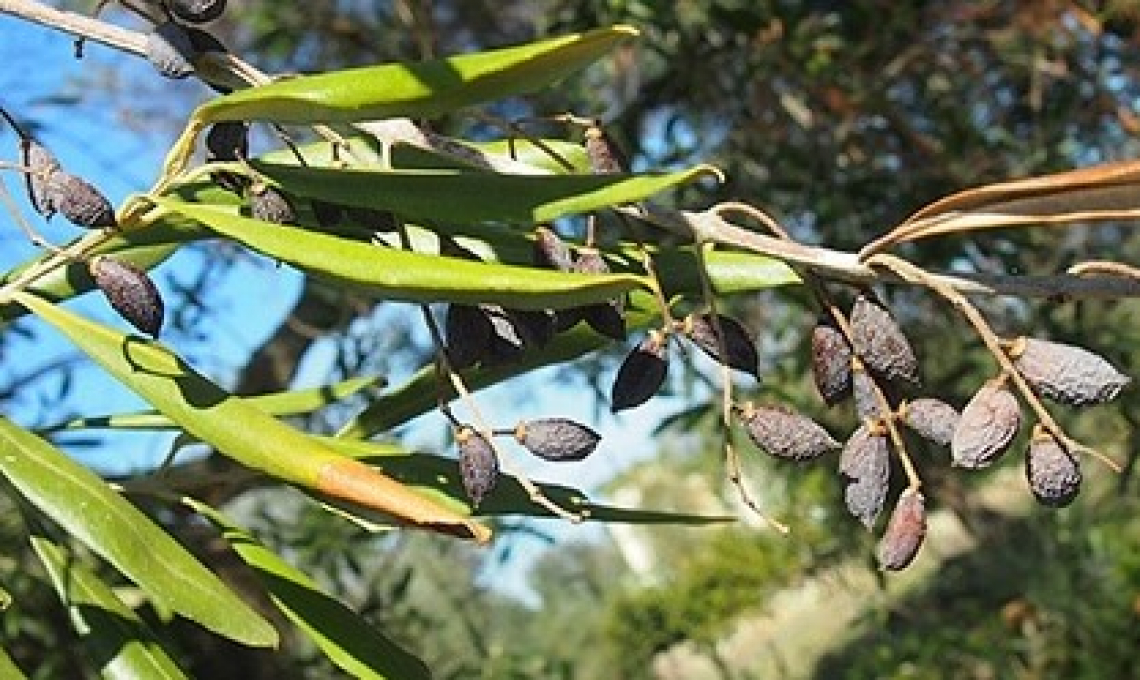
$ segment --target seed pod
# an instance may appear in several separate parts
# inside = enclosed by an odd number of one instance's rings
[[[877,553],[880,566],[883,570],[896,571],[904,569],[911,563],[922,545],[926,532],[926,518],[923,494],[916,489],[906,488],[901,494],[892,513],[886,530],[879,543]]]
[[[623,342],[626,337],[626,328],[624,318],[624,301],[620,298],[579,308],[578,314],[591,328],[600,334]],[[607,274],[611,270],[603,257],[594,248],[584,248],[579,253],[571,269],[578,273]]]
[[[841,447],[825,429],[809,418],[782,406],[757,406],[746,404],[737,410],[737,414],[755,445],[776,458],[798,462],[811,461]]]
[[[625,359],[619,369],[612,387],[611,398],[611,411],[614,413],[643,404],[657,392],[663,383],[667,374],[667,340],[660,333],[650,333]]]
[[[748,332],[740,322],[728,316],[717,314],[714,322],[713,315],[707,313],[698,315],[690,314],[684,321],[686,336],[711,358],[734,369],[746,372],[759,379],[759,357],[753,341]],[[723,353],[716,329],[717,323],[723,336]]]
[[[545,418],[519,423],[513,433],[517,441],[535,455],[548,461],[575,461],[582,460],[594,451],[600,439],[600,435],[590,428],[573,420],[561,418]]]
[[[851,375],[852,385],[852,390],[857,418],[861,421],[869,419],[878,419],[884,416],[878,400],[876,384],[873,379],[860,364],[853,368]]]
[[[51,174],[46,188],[49,203],[61,214],[75,225],[85,228],[97,228],[112,227],[117,225],[113,207],[108,199],[95,187],[83,179],[60,169]]]
[[[949,446],[960,417],[958,411],[948,404],[935,398],[919,398],[902,406],[901,420],[913,431],[928,440],[941,446]]]
[[[951,456],[953,465],[970,469],[977,469],[989,466],[1008,450],[1020,428],[1021,416],[1018,400],[1004,385],[1004,380],[998,379],[986,382],[964,407],[951,439]]]
[[[205,139],[205,143],[207,151],[207,161],[236,161],[248,157],[249,144],[248,140],[249,124],[243,121],[222,121],[211,126],[207,132]]]
[[[1079,493],[1082,480],[1082,475],[1077,458],[1072,455],[1051,435],[1039,425],[1035,428],[1025,460],[1025,473],[1031,491],[1038,502],[1045,506],[1057,508],[1069,505]]]
[[[114,309],[137,329],[157,338],[162,325],[164,310],[164,303],[156,286],[145,272],[129,263],[106,256],[99,256],[89,261],[88,269],[97,287],[103,292]]]
[[[494,449],[486,438],[469,426],[462,426],[455,435],[459,450],[459,465],[462,483],[468,496],[472,502],[473,506],[477,507],[496,485],[499,475],[499,465]]]
[[[34,210],[46,218],[53,216],[57,211],[50,189],[51,177],[61,169],[59,162],[48,149],[31,137],[21,137],[21,149],[22,163],[33,172],[25,175],[25,181],[29,200]]]
[[[492,333],[487,354],[484,359],[485,364],[497,364],[517,360],[527,347],[526,331],[519,326],[517,318],[507,310],[498,305],[480,304],[479,309],[484,313],[491,324]]]
[[[188,23],[199,24],[210,22],[218,18],[224,11],[226,7],[226,0],[167,0],[166,4],[174,15],[179,19]]]
[[[914,385],[920,383],[917,359],[910,344],[901,329],[888,310],[878,302],[860,294],[855,300],[850,316],[850,324],[854,352],[871,372],[889,381],[898,381]]]
[[[812,371],[815,384],[821,397],[828,406],[832,406],[842,401],[851,392],[852,386],[852,351],[848,341],[827,315],[820,317],[813,329],[811,337],[812,359]]]
[[[257,219],[278,224],[297,224],[296,212],[288,198],[281,192],[271,185],[256,182],[250,187],[249,196],[251,216]]]
[[[534,261],[537,266],[567,272],[574,270],[574,263],[569,249],[565,243],[553,230],[547,227],[541,226],[535,229],[534,254]]]
[[[145,57],[162,76],[173,79],[183,79],[196,72],[193,63],[198,54],[186,28],[180,24],[168,21],[157,25],[147,34],[144,50]]]
[[[472,366],[485,358],[490,350],[490,344],[494,331],[491,321],[483,310],[474,306],[458,304],[452,304],[448,307],[445,319],[445,343],[449,363],[454,370],[461,370]]]
[[[1115,398],[1123,388],[1130,383],[1130,378],[1120,372],[1103,358],[1087,350],[1076,346],[1031,338],[1017,338],[1009,353],[1020,373],[1041,395],[1059,403],[1075,406],[1105,403]]]
[[[839,471],[848,479],[844,491],[844,500],[849,512],[870,530],[885,504],[889,487],[890,465],[888,440],[885,434],[863,424],[852,434],[844,446],[839,463]]]
[[[624,172],[628,165],[623,153],[619,150],[607,133],[601,128],[600,121],[595,121],[585,130],[585,147],[590,166],[594,174],[611,174]]]
[[[394,231],[397,227],[397,219],[391,212],[352,206],[346,206],[346,214],[348,219],[360,226],[375,232]]]

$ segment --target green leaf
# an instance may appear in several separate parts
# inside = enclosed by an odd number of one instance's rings
[[[484,542],[491,536],[488,528],[440,507],[373,469],[338,453],[313,438],[281,422],[240,398],[230,395],[157,342],[134,336],[130,338],[104,325],[73,314],[53,304],[26,293],[16,293],[15,298],[61,332],[111,374],[199,440],[212,444],[217,450],[245,466],[328,495],[394,515],[410,525]]]
[[[503,221],[530,224],[547,222],[570,215],[586,213],[613,206],[638,202],[660,192],[705,176],[718,176],[718,171],[712,166],[703,165],[671,173],[622,174],[526,175],[465,171],[389,171],[380,169],[309,167],[251,161],[256,169],[279,184],[288,193],[346,205],[390,211],[411,220],[434,220],[467,224],[489,221]]]
[[[320,387],[246,397],[248,403],[273,416],[280,417],[308,414],[354,394],[363,389],[385,383],[382,378],[370,377],[357,377]],[[57,426],[44,429],[44,433],[68,429],[96,429],[103,428],[123,430],[167,430],[177,428],[178,424],[158,411],[150,410],[141,412],[77,418]]]
[[[431,488],[453,500],[457,507],[470,508],[462,485],[457,461],[453,458],[421,453],[413,453],[403,456],[393,456],[387,453],[375,457],[364,453],[368,444],[345,442],[346,450],[355,448],[357,452],[392,476],[411,486]],[[736,517],[721,515],[710,515],[616,507],[592,502],[582,491],[556,484],[538,483],[539,487],[545,496],[563,508],[585,514],[587,520],[610,523],[699,525],[737,521]],[[525,488],[512,475],[502,474],[492,493],[480,505],[477,512],[484,516],[519,515],[537,517],[552,517],[551,512],[533,502]]]
[[[340,668],[358,678],[410,680],[430,677],[430,672],[421,660],[389,639],[341,602],[323,592],[314,581],[261,544],[223,515],[204,503],[186,497],[185,503],[217,526],[225,539],[243,561],[252,567],[269,593],[275,605],[317,645],[328,658]]]
[[[631,26],[619,26],[560,37],[520,46],[417,63],[379,65],[315,75],[287,78],[210,100],[194,113],[194,119],[204,123],[222,120],[270,120],[282,123],[341,123],[394,117],[431,118],[482,102],[538,91],[599,59],[621,42],[638,33]]]
[[[13,661],[4,649],[0,646],[0,676],[6,680],[27,680],[27,677]]]
[[[0,471],[28,501],[145,590],[153,599],[211,630],[242,643],[255,646],[273,646],[277,644],[276,631],[178,543],[140,511],[109,489],[106,482],[47,443],[4,418],[0,418]]]
[[[448,301],[498,303],[521,309],[560,308],[608,300],[645,285],[646,278],[629,274],[593,275],[557,272],[526,267],[492,264],[393,249],[349,240],[286,225],[274,225],[237,215],[223,208],[180,203],[166,199],[157,199],[161,206],[198,220],[215,232],[238,241],[259,252],[289,263],[318,277],[370,291],[387,299],[419,302]]]
[[[186,677],[161,646],[150,630],[134,611],[127,607],[99,577],[59,545],[41,535],[32,535],[30,539],[33,548],[44,565],[59,596],[66,606],[75,629],[80,635],[89,657],[104,678],[129,680],[140,678],[163,680]]]

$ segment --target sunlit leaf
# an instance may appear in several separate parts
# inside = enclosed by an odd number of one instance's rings
[[[362,67],[322,74],[284,78],[270,84],[242,90],[208,101],[193,116],[200,121],[263,119],[284,123],[336,123],[395,117],[430,118],[481,102],[538,91],[599,59],[638,31],[628,26],[615,26],[508,48],[430,61]]]
[[[421,660],[389,639],[341,602],[323,592],[313,580],[264,546],[226,517],[206,504],[187,498],[184,503],[217,526],[224,538],[244,562],[252,568],[278,608],[314,642],[333,663],[356,678],[411,680],[430,677],[430,672]]]
[[[558,308],[607,300],[646,284],[644,277],[627,274],[591,275],[544,271],[532,268],[492,264],[411,252],[348,240],[309,230],[281,225],[273,225],[237,215],[222,208],[183,203],[162,199],[160,205],[198,220],[218,233],[241,242],[259,252],[292,264],[313,275],[381,295],[387,299],[423,302],[443,300],[498,303],[525,309]]]
[[[42,535],[32,535],[29,540],[47,571],[58,594],[66,606],[73,625],[85,647],[89,658],[97,662],[98,668],[104,678],[130,680],[137,678],[168,680],[186,677],[161,646],[150,630],[132,609],[128,608],[99,577],[62,547]]]
[[[15,298],[62,333],[107,371],[199,440],[209,443],[240,464],[312,490],[393,515],[404,523],[485,542],[491,536],[488,528],[442,508],[376,470],[344,456],[241,399],[225,392],[159,343],[136,336],[128,337],[113,329],[71,313],[51,303],[21,292]]]
[[[3,647],[0,647],[0,676],[8,680],[27,680],[27,676],[21,670],[12,660]]]
[[[278,642],[275,630],[235,595],[222,582],[145,515],[108,488],[106,482],[47,443],[5,419],[0,417],[0,471],[29,502],[139,585],[155,600],[209,629],[243,643],[256,646],[273,646]]]

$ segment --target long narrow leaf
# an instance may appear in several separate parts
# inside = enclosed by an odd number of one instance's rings
[[[245,563],[252,567],[278,608],[314,642],[333,663],[356,678],[410,680],[430,677],[430,672],[421,660],[389,639],[341,602],[323,592],[313,580],[264,546],[226,517],[206,504],[187,498],[183,502],[217,526],[228,543]]]
[[[141,587],[157,602],[220,634],[248,645],[273,646],[278,642],[275,630],[231,592],[229,588],[143,513],[109,489],[103,480],[44,441],[5,419],[0,417],[0,470],[28,501]]]
[[[280,417],[307,414],[320,409],[369,387],[384,383],[376,377],[356,377],[326,386],[246,397],[248,403],[273,416]],[[179,427],[172,419],[155,410],[77,418],[47,430],[82,429],[151,430],[167,430]]]
[[[401,116],[414,118],[433,117],[478,103],[538,91],[599,59],[620,43],[638,33],[631,26],[615,26],[514,47],[417,63],[380,65],[285,79],[267,85],[242,90],[209,101],[194,113],[195,119],[203,122],[260,119],[286,123],[341,123]]]
[[[410,219],[448,221],[463,224],[475,224],[486,221],[504,221],[528,224],[547,222],[570,215],[586,213],[608,207],[641,201],[655,194],[705,176],[719,176],[715,167],[703,165],[671,173],[600,175],[586,174],[564,175],[527,175],[458,171],[395,171],[309,167],[253,161],[255,168],[281,185],[287,192],[340,204],[390,211]]]
[[[60,331],[108,372],[200,440],[214,445],[219,451],[246,466],[324,494],[384,512],[407,524],[485,542],[491,532],[477,522],[450,512],[366,465],[341,455],[307,435],[284,424],[244,400],[227,393],[161,345],[135,336],[129,337],[34,296],[21,292],[15,298]]]
[[[373,292],[388,299],[421,302],[446,300],[472,303],[485,302],[532,309],[559,308],[604,301],[645,285],[644,277],[627,274],[591,275],[545,271],[532,268],[484,263],[386,248],[283,225],[273,225],[240,216],[221,208],[183,203],[161,199],[160,205],[198,220],[215,232],[236,240],[262,253],[292,264],[314,275]]]
[[[145,623],[115,595],[113,591],[83,564],[71,558],[61,546],[41,535],[32,535],[30,539],[34,550],[44,565],[59,596],[66,606],[74,627],[80,636],[89,656],[104,678],[130,680],[141,678],[160,680],[174,680],[186,677],[161,646]]]
[[[27,680],[27,676],[21,670],[12,660],[5,649],[0,646],[0,677],[10,680]]]

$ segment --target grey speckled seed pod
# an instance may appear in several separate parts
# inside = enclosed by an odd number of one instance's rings
[[[897,571],[906,568],[913,560],[922,545],[926,532],[926,517],[923,494],[916,489],[906,488],[901,494],[891,515],[886,529],[878,545],[877,556],[881,568],[890,571]]]
[[[987,467],[1001,457],[1010,447],[1020,427],[1021,413],[1017,399],[1004,385],[1004,379],[986,382],[964,407],[951,439],[951,459],[954,466],[975,469]]]
[[[752,337],[740,322],[730,317],[719,314],[715,315],[716,325],[712,314],[690,314],[684,321],[687,337],[709,357],[736,370],[745,372],[759,379],[759,356]],[[723,353],[716,329],[718,324],[723,337]]]
[[[183,79],[195,73],[193,62],[199,52],[194,47],[190,34],[184,26],[175,22],[165,22],[155,26],[146,36],[144,56],[162,76],[173,79]]]
[[[112,307],[125,319],[140,331],[156,337],[160,333],[164,312],[164,303],[158,290],[146,272],[129,263],[118,260],[108,256],[99,256],[88,262],[88,269],[98,288],[104,293]]]
[[[948,404],[938,399],[932,398],[920,398],[903,405],[901,417],[903,423],[913,431],[928,440],[941,446],[949,446],[960,417],[958,411]]]
[[[34,172],[25,175],[25,182],[30,203],[35,211],[46,218],[53,216],[57,211],[50,187],[51,177],[62,169],[55,156],[48,149],[31,137],[22,137],[21,142],[22,162]]]
[[[601,436],[587,426],[572,420],[563,418],[544,418],[519,423],[515,429],[514,436],[519,443],[533,454],[545,460],[562,462],[582,460],[595,450]]]
[[[869,419],[881,419],[884,415],[877,394],[877,388],[873,378],[860,365],[852,369],[851,377],[852,391],[857,419],[861,421]]]
[[[569,249],[565,242],[551,228],[540,226],[535,229],[535,238],[533,250],[534,262],[536,266],[567,272],[574,270],[574,262]]]
[[[847,480],[844,491],[845,504],[851,514],[870,530],[884,507],[889,488],[890,466],[890,449],[886,435],[875,431],[864,425],[855,430],[845,444],[839,462],[839,470]]]
[[[279,224],[296,224],[297,218],[295,210],[288,198],[281,192],[273,186],[255,183],[249,190],[250,213],[256,219]]]
[[[1030,490],[1037,501],[1045,506],[1057,508],[1069,505],[1078,495],[1082,481],[1082,475],[1078,459],[1064,449],[1049,433],[1039,426],[1036,427],[1025,458],[1025,473]]]
[[[821,316],[813,328],[811,336],[812,364],[813,379],[821,397],[828,406],[832,406],[842,401],[852,392],[852,351],[849,342],[828,316]]]
[[[824,428],[809,418],[782,406],[755,406],[747,404],[737,410],[737,414],[753,443],[773,457],[796,462],[807,462],[839,449],[840,445]]]
[[[85,228],[104,228],[116,226],[116,219],[113,207],[108,199],[96,187],[79,177],[62,170],[51,173],[46,187],[51,205],[61,214],[75,225]]]
[[[171,12],[179,19],[188,23],[199,24],[210,22],[218,18],[225,10],[227,4],[225,0],[167,0],[166,3]]]
[[[455,435],[459,450],[459,465],[462,484],[473,505],[478,507],[495,486],[499,476],[499,464],[492,445],[484,436],[468,426],[462,426]]]
[[[600,121],[596,121],[585,131],[585,148],[592,172],[596,174],[611,174],[625,172],[628,164],[624,156],[607,133],[601,128]]]
[[[665,379],[668,367],[667,352],[667,340],[658,333],[652,333],[628,354],[619,369],[611,390],[611,411],[614,413],[641,405],[647,401],[659,390]]]
[[[1131,379],[1119,371],[1102,357],[1080,347],[1049,341],[1023,337],[1016,340],[1009,353],[1016,367],[1030,385],[1043,396],[1059,403],[1075,406],[1081,406],[1104,403],[1116,398],[1122,389],[1130,383]]]
[[[864,295],[858,295],[855,301],[850,316],[850,323],[854,353],[861,359],[869,371],[887,380],[916,385],[920,382],[918,363],[913,350],[901,328],[887,309],[878,302]]]

